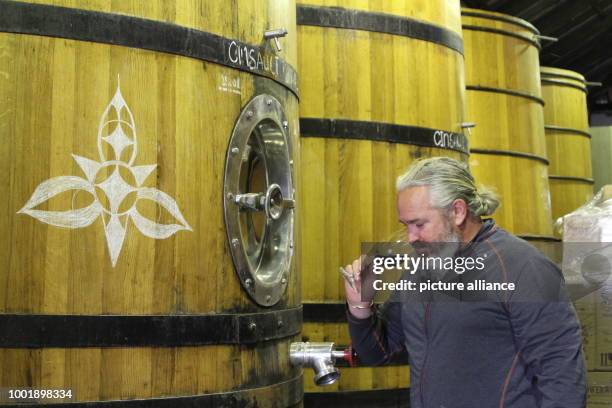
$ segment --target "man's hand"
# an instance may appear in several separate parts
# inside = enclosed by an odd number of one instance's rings
[[[351,277],[345,277],[344,281],[346,297],[350,312],[355,318],[364,319],[370,317],[372,313],[370,305],[371,305],[371,299],[362,299],[362,292],[361,287],[362,281],[361,277],[363,256],[353,261],[353,263],[344,267],[344,271],[350,276],[354,278],[352,281],[354,285],[354,289],[349,282]]]

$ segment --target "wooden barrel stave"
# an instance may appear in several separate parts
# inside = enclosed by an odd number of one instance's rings
[[[263,387],[269,387],[290,378],[285,373],[290,373],[295,377],[299,374],[287,362],[279,361],[278,354],[289,352],[288,341],[277,341],[264,344],[255,348],[230,347],[226,346],[142,348],[8,349],[0,350],[0,360],[5,368],[2,379],[2,384],[8,384],[13,388],[60,389],[72,391],[75,401],[106,401],[136,399],[149,399],[186,396],[201,396],[205,394],[234,391],[237,384],[240,391]],[[272,400],[265,398],[259,401],[260,406],[275,406]],[[288,397],[300,400],[301,396],[294,395]],[[62,400],[54,400],[46,402],[58,403]],[[10,368],[19,366],[20,370],[14,370]]]
[[[550,182],[552,208],[555,210],[552,212],[554,220],[565,215],[570,213],[586,203],[593,198],[593,184],[589,181],[558,179],[551,179]]]
[[[549,171],[550,175],[552,216],[554,220],[573,211],[588,201],[593,196],[592,166],[591,155],[591,141],[589,133],[586,94],[587,90],[584,77],[576,72],[552,67],[541,67],[541,72],[543,96],[546,102],[544,113],[548,155],[551,163]]]
[[[161,0],[151,0],[144,2],[137,0],[123,0],[119,2],[111,0],[30,0],[30,4],[50,5],[126,15],[157,21],[171,22],[180,26],[204,31],[231,38],[239,39],[250,44],[261,44],[263,31],[272,28],[284,27],[291,33],[296,32],[294,0],[261,1],[245,2],[240,7],[229,12],[227,3],[222,0],[182,0],[178,3]],[[286,46],[280,53],[283,59],[295,68],[297,60],[297,49],[293,46]]]
[[[557,176],[566,177],[572,177],[588,179],[592,178],[590,139],[582,134],[573,133],[562,131],[557,131],[550,129],[546,129],[547,140],[548,156],[550,160],[549,172],[551,177]]]
[[[501,89],[523,92],[536,97],[541,97],[539,77],[533,75],[534,69],[537,73],[539,66],[538,48],[534,43],[534,35],[539,32],[526,21],[499,13],[474,9],[462,8],[462,21],[464,41],[466,46],[466,87],[477,85]],[[513,64],[507,64],[510,59]]]
[[[13,140],[1,148],[3,178],[0,187],[10,204],[2,209],[0,248],[2,255],[0,281],[0,320],[8,314],[36,314],[66,316],[150,315],[156,318],[183,315],[215,315],[219,313],[260,313],[271,309],[257,307],[247,296],[236,276],[226,244],[222,194],[225,158],[229,138],[241,108],[255,95],[267,92],[283,103],[292,137],[297,135],[297,97],[286,87],[272,80],[212,62],[165,52],[39,35],[0,33],[0,94],[12,113],[0,128],[4,140]],[[0,384],[13,387],[72,389],[77,402],[193,396],[270,387],[300,378],[300,371],[288,363],[288,344],[296,339],[297,330],[281,338],[253,345],[243,344],[93,347],[0,347]],[[18,212],[42,181],[59,176],[84,176],[71,154],[99,161],[96,139],[100,118],[120,83],[121,92],[134,116],[139,144],[135,165],[158,165],[144,185],[159,189],[175,200],[192,231],[181,231],[163,241],[145,237],[131,223],[115,267],[111,265],[101,218],[81,229],[58,228]],[[151,19],[154,23],[167,21],[259,46],[265,29],[283,26],[290,31],[279,57],[296,65],[294,4],[286,1],[281,7],[265,1],[249,3],[241,12],[227,13],[227,3],[191,1],[178,6],[166,2],[48,1],[43,3]],[[62,211],[91,204],[88,194],[61,193],[36,208],[47,211]],[[272,310],[294,309],[300,305],[297,267],[289,275],[289,290]],[[302,398],[283,384],[280,391],[290,396],[285,405],[264,389],[256,398],[260,406],[292,406]],[[166,224],[177,221],[165,208],[143,204],[138,207],[144,216]],[[226,78],[241,84],[237,92],[219,90]],[[299,145],[292,143],[294,158],[299,165]],[[108,145],[102,151],[107,155],[113,151]]]
[[[501,197],[502,204],[494,216],[501,226],[518,235],[543,238],[552,236],[552,230],[547,156],[539,72],[539,46],[535,39],[538,30],[523,20],[503,14],[473,9],[462,9],[466,59],[467,118],[477,124],[470,138],[470,166],[477,181],[495,188]]]
[[[177,296],[173,288],[164,285],[165,277],[158,272],[145,254],[159,246],[166,246],[168,241],[157,242],[147,239],[127,241],[125,249],[131,263],[150,267],[144,270],[150,276],[135,276],[136,272],[126,265],[107,272],[108,265],[88,265],[91,253],[85,251],[76,253],[80,258],[72,259],[70,266],[76,273],[68,279],[55,279],[55,275],[45,277],[46,274],[66,274],[65,259],[52,257],[67,254],[71,247],[95,247],[100,258],[105,258],[106,248],[97,242],[105,243],[104,232],[60,229],[43,224],[31,217],[21,216],[19,229],[12,230],[11,250],[15,251],[20,242],[40,242],[40,231],[46,231],[53,239],[46,239],[52,248],[36,247],[36,253],[49,254],[49,263],[44,259],[33,258],[5,257],[6,268],[12,272],[4,277],[12,290],[6,297],[5,312],[86,313],[145,313],[176,312],[186,313],[204,310],[225,310],[236,306],[231,296],[203,297],[197,293],[215,293],[218,289],[231,290],[230,295],[240,298],[239,282],[209,282],[190,272],[193,268],[204,270],[216,270],[224,274],[232,274],[231,262],[225,262],[221,265],[213,259],[193,259],[189,254],[195,253],[202,244],[222,252],[226,237],[207,237],[205,243],[194,243],[184,237],[174,237],[176,247],[170,246],[176,259],[172,278],[189,289]],[[52,119],[52,109],[36,101],[36,96],[49,92],[46,101],[67,96],[51,95],[50,87],[68,86],[54,77],[39,78],[49,84],[47,89],[34,88],[22,94],[18,90],[10,99],[29,101],[24,109],[31,112],[32,122],[25,122],[18,118],[6,125],[14,128],[15,135],[26,133],[29,127],[38,129],[53,141],[22,140],[18,148],[21,156],[3,164],[7,173],[17,161],[36,163],[40,170],[24,176],[19,192],[24,198],[13,203],[15,207],[24,204],[40,182],[57,174],[78,173],[79,167],[64,158],[47,155],[49,151],[65,151],[85,145],[82,134],[92,133],[91,129],[67,138],[60,119]],[[186,120],[185,115],[195,113],[205,114],[206,106],[200,98],[190,98],[194,84],[181,80],[160,97],[173,100],[169,91],[180,93],[188,97],[177,104],[190,103],[185,111],[171,114],[163,113],[161,105],[157,114],[146,113],[147,106],[142,107],[142,113],[135,108],[135,117],[144,117],[139,133],[156,134],[155,123],[180,122],[185,124],[170,134],[201,132],[203,124],[197,128]],[[158,177],[159,189],[182,196],[197,203],[199,194],[211,195],[222,182],[223,172],[208,174],[206,168],[195,171],[183,167],[178,169],[180,177],[203,177],[215,182],[199,191],[176,186],[176,173],[160,173]],[[220,148],[226,144],[227,130],[232,128],[235,118],[229,117],[217,128],[206,129],[213,147]],[[77,99],[104,107],[111,98],[113,92],[97,97],[98,91],[91,88],[91,94],[79,86],[82,80],[74,79],[72,90],[87,93]],[[175,63],[177,77],[185,77],[201,70],[199,62],[187,60]],[[126,54],[117,53],[117,60],[128,64],[149,55],[151,61],[162,57],[126,49]],[[157,89],[145,90],[140,89],[130,96],[129,91],[124,91],[126,99],[157,98]],[[139,159],[144,162],[157,160],[154,154],[145,152],[155,147],[158,140],[146,141]],[[49,203],[51,210],[70,207],[72,197],[64,195]],[[218,93],[214,83],[199,81],[195,77],[195,86],[210,94]],[[201,219],[203,228],[223,229],[223,219]],[[80,151],[82,155],[95,158],[98,154],[95,143],[91,143]],[[232,97],[233,102],[218,102],[222,107],[238,111],[242,100]],[[210,202],[210,210],[197,205],[194,211],[220,212],[222,202]],[[201,148],[202,162],[213,163],[216,154]],[[127,78],[142,75],[139,64],[133,63],[134,68],[121,76]],[[207,68],[216,78],[229,70],[211,65]],[[18,81],[27,79],[27,74],[18,74],[24,69],[16,65],[13,78]],[[95,74],[107,81],[106,70],[101,63]],[[10,185],[2,184],[7,195],[14,194]],[[187,146],[182,146],[178,154],[187,154]],[[92,118],[95,138],[95,130],[99,117]],[[69,126],[80,127],[76,118]],[[93,295],[85,297],[80,296],[81,290]],[[87,55],[87,46],[77,52]],[[247,74],[242,74],[245,83],[250,78]],[[49,287],[42,288],[42,282],[49,282]],[[37,37],[31,37],[35,43],[41,43]],[[15,217],[11,211],[7,211],[7,217]],[[29,58],[28,65],[37,64]],[[244,307],[251,303],[244,299]],[[75,103],[72,108],[78,111]],[[55,267],[63,264],[64,268]]]
[[[520,97],[490,92],[473,91],[467,90],[467,106],[469,106],[469,118],[477,124],[470,137],[470,150],[487,149],[506,151],[510,153],[522,153],[540,158],[547,159],[546,145],[544,137],[535,137],[531,135],[542,135],[542,129],[538,126],[543,120],[541,105],[534,101]]]
[[[298,5],[298,45],[301,85],[300,115],[301,119],[302,229],[301,269],[305,271],[302,288],[304,306],[342,302],[344,298],[343,283],[336,269],[359,256],[361,242],[386,241],[401,227],[397,222],[394,179],[417,158],[444,155],[467,161],[467,155],[460,151],[416,144],[412,140],[385,140],[384,137],[405,132],[408,139],[424,129],[460,133],[464,115],[463,63],[459,11],[459,4],[437,1],[422,2],[394,1],[313,0]],[[310,378],[305,379],[305,402],[315,405],[321,396],[337,393],[338,399],[382,391],[380,404],[384,404],[387,392],[397,398],[396,390],[407,390],[410,370],[404,366],[384,367],[340,368],[342,375],[337,384],[323,388],[315,387]],[[444,31],[447,46],[376,29],[376,20],[386,19],[388,27],[397,27],[396,21],[403,18],[417,19],[417,24],[431,24]],[[333,341],[339,344],[348,344],[348,329],[343,322],[324,323],[319,319],[304,324],[303,339],[311,341]],[[326,13],[325,23],[313,22],[315,13]],[[319,122],[326,133],[311,129],[312,122]],[[387,401],[390,406],[408,403],[404,395],[403,401]],[[387,127],[399,126],[386,133]]]
[[[496,222],[505,228],[511,227],[524,236],[536,236],[541,235],[548,236],[552,230],[550,218],[542,216],[542,210],[535,212],[533,202],[550,213],[550,191],[548,179],[547,165],[533,159],[499,155],[495,156],[472,153],[470,157],[470,167],[477,181],[488,186],[493,186],[501,193],[502,203],[495,215]],[[495,171],[490,171],[494,161]]]
[[[420,61],[413,55],[432,53],[432,45],[422,41],[403,37],[399,38],[386,34],[340,29],[299,26],[301,40],[299,49],[301,62],[311,60],[310,55],[322,53],[322,63],[308,62],[310,74],[301,77],[301,118],[342,118],[417,126],[435,129],[458,131],[459,119],[464,113],[460,104],[449,102],[463,99],[462,83],[456,77],[463,58],[459,53],[443,47],[436,47],[436,59]],[[434,91],[423,84],[418,84],[422,80],[419,69],[427,70],[433,78],[439,78],[442,83],[430,87],[445,89],[446,102],[440,101],[438,97],[424,98],[422,94],[434,95]],[[449,109],[446,113],[435,108],[437,104],[442,104]],[[331,89],[343,89],[342,97],[333,93]],[[352,63],[337,65],[337,57]],[[324,95],[323,103],[307,102],[319,100]],[[383,67],[382,61],[388,61],[389,67]],[[405,72],[398,74],[399,67],[404,67]],[[370,64],[359,64],[358,61],[370,61]],[[410,104],[414,100],[419,100],[420,104]]]

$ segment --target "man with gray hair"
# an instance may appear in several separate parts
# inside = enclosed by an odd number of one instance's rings
[[[558,268],[547,258],[526,242],[497,227],[492,219],[480,218],[492,215],[500,203],[495,194],[483,187],[478,187],[466,164],[450,158],[430,158],[416,161],[397,181],[397,204],[399,220],[407,229],[407,239],[418,255],[430,257],[438,255],[440,246],[454,245],[453,255],[483,259],[484,269],[444,275],[443,280],[465,284],[483,281],[512,283],[516,289],[502,293],[486,291],[460,292],[429,291],[415,301],[387,301],[380,309],[374,305],[367,287],[369,268],[362,264],[363,256],[344,269],[353,278],[345,282],[349,328],[353,346],[363,363],[375,365],[389,363],[408,353],[411,373],[411,408],[584,408],[586,399],[585,367],[581,349],[581,333],[573,307],[565,296],[563,278]]]

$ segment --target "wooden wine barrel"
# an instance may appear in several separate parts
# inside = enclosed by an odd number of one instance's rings
[[[39,401],[43,406],[72,401],[75,407],[279,407],[302,406],[302,371],[289,363],[289,343],[299,339],[301,316],[298,265],[292,251],[300,245],[293,200],[298,167],[291,169],[292,158],[299,163],[296,51],[295,3],[260,0],[228,4],[221,0],[190,0],[172,3],[162,0],[0,2],[0,7],[0,194],[4,199],[0,217],[0,404],[16,405],[3,388],[61,391]],[[285,28],[289,35],[279,40],[283,51],[276,51],[273,43],[264,41],[264,30]],[[266,191],[265,208],[249,207],[249,198]],[[273,240],[278,253],[263,253]]]
[[[549,175],[551,194],[552,216],[554,220],[573,211],[588,201],[593,195],[593,186],[591,152],[591,136],[589,132],[586,96],[587,90],[585,80],[583,76],[575,72],[563,69],[548,67],[541,67],[542,94],[545,101],[544,116],[547,149],[550,162]]]
[[[526,239],[540,241],[554,240],[552,228],[548,174],[548,162],[544,132],[543,109],[544,102],[541,93],[539,71],[539,44],[536,39],[537,29],[524,20],[498,13],[465,8],[461,10],[465,45],[467,104],[467,120],[476,124],[470,135],[470,167],[477,181],[495,188],[501,197],[502,204],[494,216],[498,224],[509,231]]]
[[[302,196],[302,250],[300,262],[303,273],[302,292],[304,307],[303,338],[312,341],[331,341],[346,345],[349,341],[344,304],[344,289],[338,268],[359,256],[361,242],[388,241],[392,233],[402,228],[397,222],[395,180],[416,158],[443,155],[467,160],[467,144],[461,126],[464,117],[463,60],[459,1],[410,1],[376,2],[311,0],[302,2],[297,9],[299,66],[301,89],[300,109]],[[408,404],[409,368],[402,366],[341,368],[341,377],[336,384],[322,388],[316,387],[309,378],[305,378],[305,404],[312,406],[371,406],[374,399],[377,406],[395,406]]]
[[[594,192],[598,192],[603,187],[608,184],[612,184],[612,127],[604,126],[593,126],[588,130],[592,137],[591,139],[592,147],[591,151],[592,155],[593,174],[594,184]]]

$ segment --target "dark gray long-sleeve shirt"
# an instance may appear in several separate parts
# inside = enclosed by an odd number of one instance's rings
[[[515,282],[516,289],[491,299],[490,294],[478,295],[466,293],[434,295],[426,300],[389,301],[368,319],[358,319],[347,313],[353,346],[362,362],[375,365],[391,362],[408,352],[411,374],[411,408],[584,408],[586,401],[586,384],[584,360],[581,349],[581,333],[573,305],[565,299],[563,278],[557,267],[528,243],[495,226],[492,220],[486,220],[474,241],[471,256],[484,256],[485,269],[475,274],[471,272],[457,277],[462,280],[485,279],[498,282]]]

